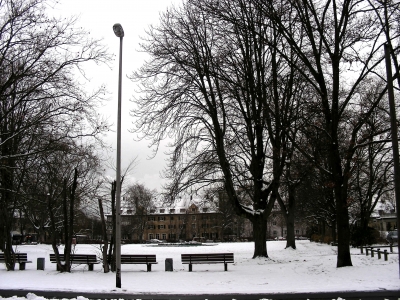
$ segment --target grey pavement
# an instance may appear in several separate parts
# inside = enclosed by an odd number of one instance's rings
[[[81,296],[91,299],[140,299],[145,300],[149,299],[164,300],[231,300],[262,300],[297,299],[301,300],[312,299],[329,300],[341,298],[347,300],[386,300],[400,300],[400,287],[399,290],[383,290],[365,292],[359,291],[349,291],[314,293],[292,293],[258,294],[210,294],[196,295],[174,294],[151,294],[153,293],[136,294],[119,293],[115,289],[115,293],[76,292],[58,291],[21,290],[11,289],[0,289],[0,297],[7,298],[14,296],[25,297],[29,292],[49,299],[69,299]]]

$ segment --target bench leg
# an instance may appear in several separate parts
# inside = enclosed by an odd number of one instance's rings
[[[192,264],[189,264],[189,272],[192,272]]]
[[[227,263],[224,263],[224,271],[227,271]]]
[[[147,272],[150,272],[151,270],[151,264],[147,264]]]
[[[25,264],[26,266],[25,262],[21,262],[20,264],[19,262],[19,270],[25,270]]]
[[[93,271],[93,266],[94,268],[93,264],[88,264],[89,270],[89,271]]]

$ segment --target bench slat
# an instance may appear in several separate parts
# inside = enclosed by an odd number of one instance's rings
[[[15,253],[15,256],[16,262],[28,262],[27,255],[27,253]],[[5,260],[4,253],[0,253],[0,261],[4,261]]]
[[[154,264],[158,264],[156,260],[156,255],[138,254],[121,254],[121,264],[146,264],[147,266],[147,272],[151,271],[151,265]]]
[[[225,268],[225,271],[227,271],[227,264],[230,263],[234,263],[234,254],[232,253],[210,253],[206,254],[203,253],[199,254],[181,254],[182,265],[183,264],[189,264],[189,271],[192,271],[192,264],[208,264],[223,263]]]
[[[71,254],[70,257],[70,261],[73,263],[86,263],[95,264],[99,263],[99,262],[96,255],[92,254],[84,255],[86,254]],[[50,254],[50,261],[52,262],[56,262],[56,259],[55,254]],[[64,255],[65,254],[60,254],[60,260],[63,261],[65,260]]]
[[[27,257],[27,253],[15,253],[15,259],[16,259],[15,263],[19,263],[19,269],[21,270],[25,270],[25,267],[26,263],[32,263],[32,261],[28,261]],[[0,262],[5,262],[5,260],[4,253],[0,253]]]

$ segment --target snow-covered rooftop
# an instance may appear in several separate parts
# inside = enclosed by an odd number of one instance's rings
[[[199,212],[208,212],[208,213],[216,211],[216,203],[211,200],[204,199],[204,198],[198,195],[185,195],[176,197],[172,203],[166,202],[159,198],[155,198],[153,201],[153,205],[149,212],[152,214],[180,214],[187,213],[187,210],[194,205],[197,207]],[[122,214],[134,214],[134,209],[131,205],[127,204],[122,204]]]

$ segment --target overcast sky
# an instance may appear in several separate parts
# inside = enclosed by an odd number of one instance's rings
[[[76,15],[80,17],[77,25],[86,28],[94,38],[102,38],[105,45],[107,45],[111,53],[116,55],[115,61],[111,62],[111,68],[94,66],[86,70],[91,81],[88,85],[88,91],[97,86],[105,83],[110,93],[110,100],[102,111],[108,118],[110,123],[114,124],[112,128],[113,132],[108,135],[106,140],[113,145],[114,151],[111,155],[115,162],[117,110],[118,82],[119,39],[115,36],[112,28],[115,23],[120,23],[124,29],[125,35],[123,42],[122,121],[122,170],[124,170],[130,161],[137,156],[138,163],[131,176],[131,180],[143,183],[150,188],[156,188],[160,193],[162,181],[159,174],[165,166],[165,156],[161,152],[152,160],[147,159],[151,153],[147,146],[149,141],[137,142],[133,140],[133,134],[128,132],[132,125],[133,118],[129,116],[129,111],[135,108],[131,100],[135,92],[135,84],[126,77],[142,65],[146,55],[137,51],[139,48],[140,36],[145,36],[145,30],[149,25],[158,23],[160,13],[173,4],[178,6],[182,0],[115,0],[111,1],[99,0],[59,0],[59,4],[55,6],[55,15],[64,16]],[[110,176],[116,176],[111,171]]]

